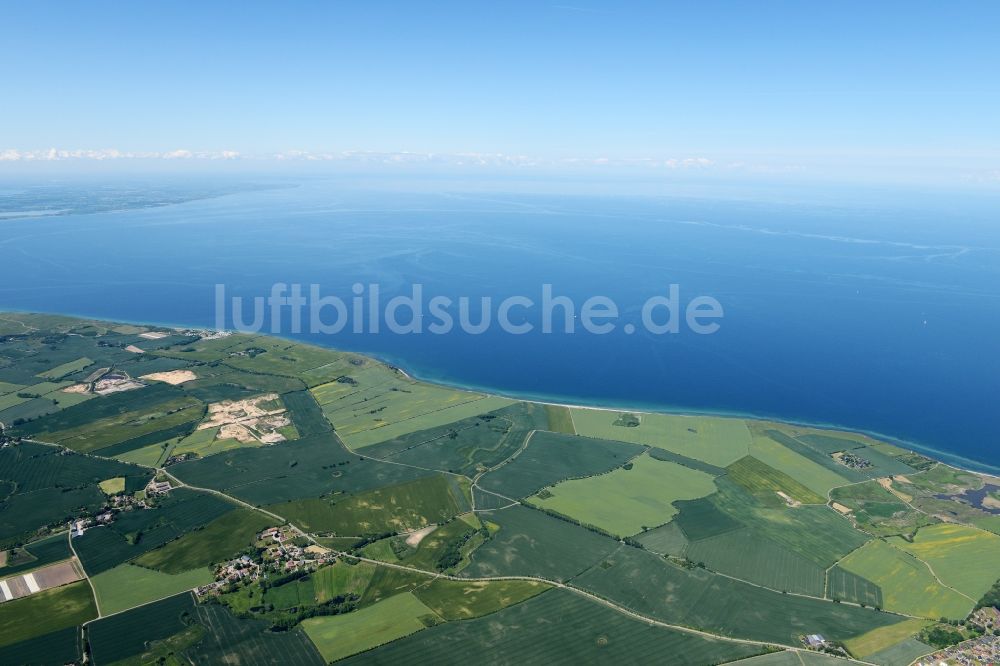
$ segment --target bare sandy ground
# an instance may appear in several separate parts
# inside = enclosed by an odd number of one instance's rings
[[[95,383],[94,389],[97,394],[101,395],[105,395],[113,393],[139,389],[145,387],[144,383],[131,379],[101,379]]]
[[[417,547],[421,541],[438,527],[437,525],[432,525],[410,533],[407,537],[405,541],[406,544],[411,547]]]
[[[201,430],[217,427],[221,428],[217,436],[221,439],[235,439],[241,442],[258,442],[269,444],[285,441],[285,437],[277,430],[291,423],[284,407],[268,410],[260,405],[278,400],[278,394],[270,393],[261,396],[237,401],[225,401],[208,405],[208,416],[196,429]]]
[[[914,498],[896,489],[892,485],[892,481],[889,477],[878,478],[878,483],[885,489],[898,498],[905,502],[909,503]],[[901,481],[908,482],[905,477],[900,476],[898,477]]]
[[[141,354],[142,353],[146,353],[142,349],[134,345],[129,345],[125,347],[125,350],[130,352],[133,353]]]
[[[153,340],[161,339],[168,336],[167,333],[152,331],[148,331],[150,332],[140,333],[139,336],[140,337],[148,339]]]
[[[164,382],[173,385],[177,385],[197,379],[196,374],[189,370],[175,370],[171,371],[153,373],[141,376],[140,379],[158,381]]]
[[[61,392],[68,393],[76,393],[80,394],[85,393],[89,390],[89,384],[75,384],[65,388],[61,390]]]
[[[786,505],[793,508],[801,506],[801,502],[791,497],[782,491],[776,491],[776,493],[781,499],[785,501]]]
[[[34,571],[0,580],[0,603],[24,597],[48,589],[64,585],[80,580],[84,577],[80,567],[75,559],[62,562],[38,569]]]
[[[837,502],[833,502],[831,507],[840,513],[846,515],[852,511],[847,507]]]

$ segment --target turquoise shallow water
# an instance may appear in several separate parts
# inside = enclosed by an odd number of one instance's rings
[[[556,401],[762,416],[866,430],[932,448],[964,466],[1000,467],[996,401],[1000,391],[1000,236],[991,206],[955,197],[908,203],[801,205],[690,199],[521,195],[422,194],[382,191],[350,191],[334,183],[309,181],[290,187],[213,196],[201,185],[196,200],[184,202],[176,187],[157,207],[105,210],[73,204],[80,193],[58,198],[58,209],[82,212],[0,221],[0,308],[64,312],[115,319],[206,326],[215,324],[215,284],[225,284],[229,295],[265,296],[274,282],[316,284],[349,302],[353,283],[379,283],[384,300],[422,283],[426,295],[504,298],[520,294],[539,301],[544,282],[579,304],[597,293],[614,299],[622,313],[616,331],[607,335],[573,333],[510,335],[494,328],[480,335],[380,334],[292,335],[287,317],[275,332],[332,346],[370,352],[395,362],[421,378]],[[666,293],[671,283],[679,284],[682,303],[699,294],[716,297],[726,310],[718,334],[702,336],[689,332],[660,336],[642,332],[639,310],[647,297]],[[51,195],[28,188],[0,186],[0,210],[10,211],[12,192],[20,203]],[[641,328],[631,336],[621,329],[626,322]],[[537,311],[520,316],[538,325]]]

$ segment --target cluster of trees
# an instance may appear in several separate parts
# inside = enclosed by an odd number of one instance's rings
[[[1000,629],[989,626],[984,627],[971,620],[951,620],[941,617],[938,624],[923,631],[919,639],[935,648],[941,649],[955,645],[963,641],[974,639],[990,633],[996,636],[1000,636]],[[996,594],[1000,583],[997,583],[984,599],[988,598],[990,593]],[[977,608],[984,607],[991,604],[982,603]]]
[[[1000,609],[1000,580],[998,580],[985,594],[976,606],[977,609],[987,607],[994,607]]]
[[[310,574],[309,570],[302,569],[265,579],[260,580],[261,589],[266,591],[267,589],[281,586],[299,579],[307,578]]]
[[[396,531],[387,531],[385,532],[367,534],[363,536],[352,546],[351,551],[357,553],[367,545],[396,535]]]
[[[612,425],[623,427],[637,427],[641,424],[641,420],[637,415],[629,413],[622,413]]]
[[[295,627],[305,619],[312,617],[343,614],[356,610],[360,596],[353,594],[339,595],[322,604],[292,609],[270,618],[271,622],[270,631],[275,632],[287,631]],[[268,610],[273,611],[273,605],[267,605]]]
[[[519,504],[528,508],[539,511],[564,522],[579,526],[597,534],[618,540],[622,540],[617,536],[597,526],[582,522],[571,518],[549,508],[528,504],[526,500],[522,499]],[[624,539],[623,542],[638,548],[644,548],[640,543],[632,539]]]
[[[946,625],[940,624],[924,630],[921,634],[920,639],[923,642],[937,649],[943,649],[959,643],[966,639],[961,632]]]
[[[271,603],[267,603],[266,590],[293,583],[298,580],[308,579],[310,571],[301,570],[268,579],[258,580],[259,587],[255,586],[247,589],[247,596],[253,599],[258,592],[260,596],[259,603],[254,604],[245,610],[232,609],[235,616],[242,619],[249,619],[255,617],[262,617],[270,622],[269,630],[273,632],[281,632],[290,630],[309,617],[344,614],[355,610],[360,599],[358,595],[350,593],[338,595],[322,603],[310,604],[279,610]],[[221,597],[208,597],[205,603],[226,603]]]
[[[489,538],[489,532],[484,528],[477,529],[471,528],[458,538],[449,543],[444,551],[439,558],[436,566],[439,571],[445,571],[458,565],[462,559],[462,549],[465,544],[478,533],[482,534],[485,538]]]

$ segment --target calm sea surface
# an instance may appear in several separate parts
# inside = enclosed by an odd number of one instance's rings
[[[1000,468],[1000,225],[988,206],[961,200],[894,204],[792,205],[690,199],[520,195],[428,194],[345,190],[332,183],[305,182],[292,187],[231,193],[184,202],[174,189],[159,207],[115,209],[114,192],[104,192],[101,205],[88,207],[86,195],[12,185],[0,186],[0,307],[205,327],[215,323],[215,284],[224,284],[229,295],[266,296],[274,282],[319,284],[323,293],[349,300],[353,283],[379,284],[383,302],[419,283],[430,296],[505,298],[521,294],[539,303],[543,283],[580,304],[593,294],[612,297],[622,313],[614,333],[507,334],[495,327],[482,335],[380,334],[292,335],[325,345],[375,353],[421,378],[556,401],[669,410],[747,414],[872,431],[934,449],[967,466]],[[640,310],[647,297],[666,293],[669,284],[679,284],[682,305],[699,294],[717,298],[726,310],[718,334],[703,336],[687,332],[658,336],[642,332]],[[42,216],[46,196],[61,215]],[[538,310],[517,316],[538,324]],[[626,322],[640,327],[632,336],[622,331]],[[20,206],[32,215],[13,217]],[[286,319],[280,333],[291,335]]]

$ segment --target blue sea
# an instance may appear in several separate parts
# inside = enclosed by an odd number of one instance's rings
[[[604,335],[559,332],[513,335],[493,327],[478,336],[457,330],[447,335],[378,333],[292,334],[288,316],[274,332],[338,348],[370,352],[428,380],[553,401],[670,411],[738,414],[849,428],[876,433],[933,451],[958,465],[996,471],[1000,466],[1000,226],[995,198],[899,191],[854,196],[848,191],[801,198],[775,192],[763,197],[643,196],[483,192],[467,186],[393,187],[332,180],[261,177],[252,182],[143,184],[0,183],[0,309],[54,312],[120,320],[211,328],[216,323],[216,284],[232,296],[268,296],[274,283],[313,285],[350,303],[353,284],[378,284],[383,301],[422,285],[426,297],[526,297],[540,302],[543,283],[580,305],[595,294],[612,298],[621,312],[615,332]],[[640,310],[648,297],[667,294],[670,284],[678,285],[682,305],[697,296],[715,297],[725,310],[718,332],[656,335],[642,330]],[[522,320],[537,323],[537,313],[519,310]]]

